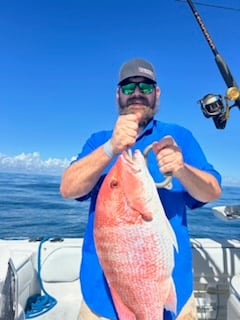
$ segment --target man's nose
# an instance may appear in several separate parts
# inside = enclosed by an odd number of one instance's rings
[[[141,95],[141,92],[138,85],[137,85],[133,94],[137,96]]]

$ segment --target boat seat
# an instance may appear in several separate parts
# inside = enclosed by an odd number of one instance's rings
[[[47,282],[71,282],[79,279],[80,261],[80,252],[81,250],[77,247],[61,247],[63,248],[58,248],[50,253],[47,257],[43,262],[41,266],[41,275],[42,281]]]
[[[37,320],[50,320],[63,319],[78,320],[82,297],[79,278],[81,255],[81,248],[79,245],[71,245],[66,241],[62,245],[57,243],[56,244],[48,242],[46,246],[42,249],[41,278],[42,284],[46,292],[57,300],[57,304],[50,310],[47,313],[37,317]]]

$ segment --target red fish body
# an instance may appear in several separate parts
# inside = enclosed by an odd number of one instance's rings
[[[97,253],[111,292],[114,303],[120,320],[163,320],[163,308],[176,312],[176,296],[174,283],[172,277],[172,272],[174,265],[174,245],[177,249],[176,237],[166,216],[160,200],[153,180],[146,166],[144,158],[141,152],[137,150],[132,157],[125,152],[120,156],[104,180],[98,195],[96,206],[96,215],[94,225],[94,236]]]

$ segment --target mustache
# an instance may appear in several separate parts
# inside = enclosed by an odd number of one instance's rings
[[[145,98],[145,97],[139,96],[141,97],[133,97],[129,98],[126,102],[126,106],[130,106],[128,105],[139,103],[144,105],[149,106],[149,102],[148,99]]]

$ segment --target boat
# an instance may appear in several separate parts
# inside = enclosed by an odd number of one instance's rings
[[[49,238],[47,239],[0,239],[0,320],[23,320],[27,319],[46,320],[78,320],[82,297],[79,276],[83,238]],[[198,320],[240,320],[240,239],[219,239],[212,237],[210,238],[191,238],[191,243],[193,259],[194,287],[194,294],[197,304]],[[202,20],[191,0],[187,1],[213,53],[220,72],[228,88],[224,98],[235,103],[231,106],[226,105],[226,112],[223,103],[219,104],[219,95],[210,95],[210,102],[205,99],[200,100],[202,111],[207,118],[212,118],[217,129],[225,129],[230,109],[235,106],[240,107],[240,92],[237,84],[230,71],[229,67],[219,53]],[[240,219],[240,205],[214,207],[213,212],[217,217],[227,221],[231,220]],[[215,111],[210,113],[209,104]],[[216,101],[212,103],[213,96]]]
[[[47,320],[78,320],[82,297],[79,278],[79,272],[81,261],[81,250],[83,242],[82,238],[48,238],[44,239],[0,239],[0,320],[22,320],[26,319]],[[194,294],[197,303],[198,319],[221,320],[240,320],[240,239],[191,238],[191,242],[193,258],[194,286]],[[232,220],[240,218],[239,206],[222,206],[213,208],[213,212],[225,219]]]

